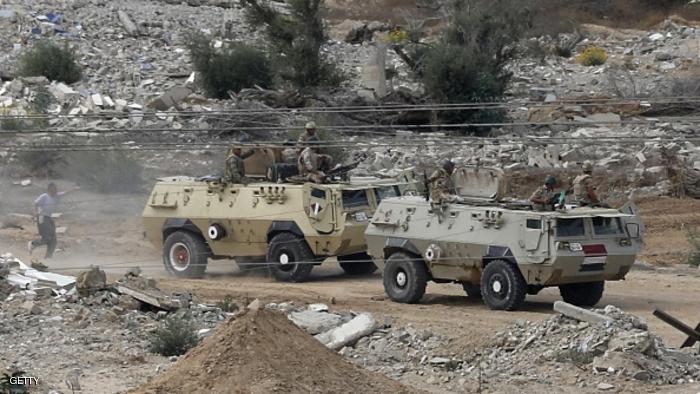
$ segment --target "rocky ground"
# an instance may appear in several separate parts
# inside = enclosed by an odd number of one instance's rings
[[[109,284],[99,270],[82,271],[69,285],[53,286],[53,295],[46,292],[48,280],[31,283],[28,290],[13,289],[2,303],[0,338],[6,346],[1,356],[9,371],[21,370],[42,382],[32,392],[60,393],[78,389],[102,393],[126,392],[152,380],[137,392],[161,392],[167,385],[176,391],[187,385],[188,392],[223,387],[265,387],[283,391],[308,390],[345,390],[355,383],[342,381],[354,374],[366,374],[362,381],[367,392],[379,392],[390,383],[341,361],[338,355],[354,364],[408,385],[438,393],[474,391],[507,392],[516,387],[527,392],[545,386],[585,392],[658,391],[692,392],[700,373],[700,358],[695,348],[675,349],[650,329],[647,321],[611,305],[593,312],[595,320],[588,316],[574,318],[558,314],[534,321],[513,313],[513,323],[492,333],[482,332],[483,341],[463,348],[461,330],[471,331],[468,325],[459,330],[431,329],[423,323],[411,323],[382,314],[351,311],[332,303],[348,301],[330,298],[331,303],[278,302],[266,304],[236,296],[223,303],[207,303],[192,295],[162,293],[154,282],[134,271]],[[162,357],[149,351],[153,331],[172,315],[186,316],[193,324],[202,344],[184,357]],[[14,258],[6,254],[2,259],[2,290],[19,279],[14,275],[35,276],[29,268],[17,268]],[[322,360],[325,366],[315,365],[314,371],[332,364],[339,375],[301,373],[305,360]],[[247,308],[272,310],[258,317],[242,312]],[[247,370],[238,374],[224,373],[245,364]],[[274,353],[278,367],[266,370]],[[208,366],[205,373],[198,373],[194,364]],[[286,316],[287,324],[268,313]],[[299,358],[297,353],[306,351],[315,355]],[[138,292],[125,294],[124,285]],[[395,390],[410,392],[410,388],[396,386]],[[150,293],[147,302],[136,299]],[[295,332],[292,323],[304,330]]]

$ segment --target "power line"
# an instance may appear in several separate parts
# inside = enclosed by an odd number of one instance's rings
[[[78,118],[84,118],[127,117],[131,116],[146,117],[192,116],[245,115],[289,114],[298,115],[329,113],[360,113],[383,112],[436,111],[449,111],[517,108],[521,107],[530,108],[550,107],[564,105],[574,105],[584,107],[607,105],[617,106],[621,105],[638,104],[645,106],[650,106],[654,104],[687,104],[700,102],[700,97],[692,96],[673,96],[649,98],[640,97],[632,98],[600,98],[578,99],[566,99],[549,102],[520,102],[516,101],[508,102],[499,101],[483,102],[449,103],[421,104],[392,104],[368,106],[339,106],[291,108],[286,107],[263,109],[237,109],[202,111],[159,111],[152,109],[151,112],[136,110],[130,113],[116,111],[84,114],[16,115],[0,115],[0,119],[34,119],[61,118],[69,119]]]

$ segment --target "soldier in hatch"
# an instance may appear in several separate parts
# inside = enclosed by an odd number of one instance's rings
[[[224,175],[224,181],[230,183],[246,183],[247,181],[245,174],[245,169],[243,160],[251,156],[255,151],[251,149],[244,153],[242,151],[241,146],[232,146],[229,150],[226,160]]]
[[[450,160],[445,160],[440,169],[436,170],[427,180],[427,182],[430,186],[430,197],[433,202],[438,203],[446,202],[451,203],[463,201],[460,197],[456,195],[455,185],[451,177],[455,168],[455,164]]]
[[[316,126],[315,122],[311,121],[306,123],[305,130],[299,137],[297,141],[297,148],[299,153],[312,144],[317,144],[317,145],[321,142],[320,139],[316,133]]]
[[[529,200],[532,205],[534,210],[541,211],[553,211],[559,202],[560,193],[556,189],[558,183],[556,178],[550,174],[545,180],[544,185],[540,186],[531,196]]]
[[[576,203],[580,206],[604,206],[598,197],[596,191],[597,188],[592,179],[593,166],[590,161],[585,161],[582,170],[584,172],[576,177],[573,182],[573,192]]]
[[[324,183],[326,180],[326,172],[331,169],[332,161],[330,155],[320,154],[317,146],[308,146],[302,151],[298,161],[299,173],[310,182],[319,183]]]

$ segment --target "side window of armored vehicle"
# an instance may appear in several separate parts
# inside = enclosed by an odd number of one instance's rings
[[[343,190],[342,193],[342,203],[344,208],[349,208],[365,206],[369,206],[369,203],[367,195],[366,190]]]
[[[593,230],[595,235],[618,235],[623,233],[621,225],[619,218],[615,217],[592,217]]]
[[[581,236],[585,235],[584,218],[579,218],[565,219],[561,218],[557,219],[556,230],[556,235],[559,237],[570,237]]]
[[[397,197],[401,196],[400,190],[399,190],[398,186],[387,186],[385,187],[381,187],[374,189],[377,202],[378,204],[384,199],[390,197]]]
[[[311,191],[311,196],[315,198],[319,198],[324,199],[326,198],[326,192],[325,190],[312,188]]]
[[[527,219],[526,223],[526,227],[529,229],[534,229],[541,230],[542,228],[542,220],[540,219]]]

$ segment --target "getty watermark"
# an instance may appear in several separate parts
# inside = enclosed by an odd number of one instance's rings
[[[38,385],[38,378],[34,377],[24,376],[13,376],[8,379],[10,384],[13,385],[24,385],[22,386]]]

